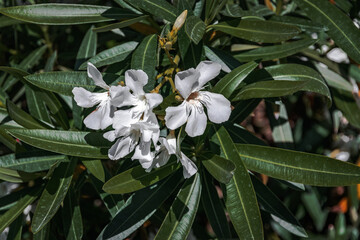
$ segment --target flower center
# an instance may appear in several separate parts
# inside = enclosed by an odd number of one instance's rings
[[[198,100],[199,94],[199,92],[193,92],[188,96],[189,97],[185,100],[191,103]]]

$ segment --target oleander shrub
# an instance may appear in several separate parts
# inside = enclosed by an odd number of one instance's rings
[[[360,166],[359,155],[360,102],[358,84],[360,80],[360,41],[359,18],[360,0],[192,0],[20,1],[0,1],[0,180],[0,231],[6,239],[296,239],[359,239]]]

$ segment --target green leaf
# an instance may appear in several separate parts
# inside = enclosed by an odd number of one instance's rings
[[[222,202],[219,197],[216,189],[209,174],[205,171],[201,171],[202,185],[201,202],[209,221],[218,239],[231,239],[231,234],[228,222],[224,211],[224,207]]]
[[[145,221],[151,217],[155,212],[177,187],[182,180],[182,171],[178,171],[171,176],[153,185],[136,192],[129,198],[115,217],[103,230],[97,239],[108,239],[110,238],[123,239],[129,235],[142,225]]]
[[[93,63],[96,67],[100,67],[105,65],[109,65],[113,63],[119,62],[125,60],[133,51],[136,47],[137,47],[138,43],[133,41],[129,41],[129,42],[124,43],[111,48],[105,50],[99,53],[90,59],[89,58],[89,62]],[[83,63],[79,68],[81,70],[85,70],[87,67],[87,63]]]
[[[301,199],[305,208],[309,214],[313,221],[316,229],[318,231],[322,231],[325,225],[328,218],[329,210],[330,209],[325,209],[323,210],[320,203],[316,193],[314,189],[311,189],[305,193],[301,195]]]
[[[234,58],[233,56],[226,52],[219,49],[213,48],[209,48],[208,46],[204,46],[205,53],[206,57],[212,61],[219,63],[222,67],[222,70],[225,72],[230,73],[231,71],[232,70],[240,66],[241,65],[239,61]]]
[[[186,19],[185,28],[186,33],[192,41],[196,44],[198,44],[201,40],[204,34],[205,30],[206,27],[204,22],[198,17],[194,16],[191,16]]]
[[[57,59],[58,53],[57,55],[57,50],[55,50],[50,56],[47,60],[46,63],[44,67],[44,71],[47,72],[52,71],[54,68],[55,63]]]
[[[6,16],[0,16],[0,28],[10,26],[17,24],[23,23],[22,22],[16,19],[11,18]]]
[[[311,68],[297,64],[282,64],[273,66],[267,67],[254,73],[254,75],[249,76],[250,81],[256,80],[257,82],[248,85],[241,89],[239,93],[233,98],[233,101],[255,98],[277,97],[282,96],[290,95],[298,91],[311,91],[323,95],[327,97],[328,105],[329,107],[331,104],[331,99],[330,92],[321,75]]]
[[[225,203],[231,220],[238,235],[242,239],[263,239],[263,231],[261,218],[255,194],[248,171],[245,167],[243,160],[236,148],[236,146],[233,142],[230,136],[224,127],[219,128],[212,137],[212,141],[220,147],[221,155],[235,164],[236,169],[232,179],[226,186]]]
[[[354,97],[352,93],[340,89],[336,89],[332,88],[331,91],[333,94],[334,102],[337,108],[340,109],[343,114],[350,123],[354,126],[358,128],[360,128],[360,108]]]
[[[154,169],[150,172],[145,171],[142,166],[137,166],[119,174],[113,177],[108,181],[104,184],[103,189],[105,192],[113,194],[123,194],[133,192],[146,187],[155,183],[166,177],[175,171],[180,168],[180,164],[179,164],[174,161],[171,163],[169,163],[162,167]]]
[[[65,197],[69,187],[76,164],[77,161],[75,159],[71,159],[71,161],[67,163],[61,163],[55,170],[51,178],[47,184],[45,189],[42,194],[39,200],[33,217],[31,226],[33,233],[37,233],[50,221],[57,211]]]
[[[127,18],[130,16],[135,16],[137,15],[123,9],[119,9],[103,6],[79,4],[60,4],[53,3],[49,4],[39,4],[18,6],[0,9],[0,13],[13,18],[23,21],[32,23],[52,25],[68,25],[90,23],[109,21],[120,18]]]
[[[358,41],[360,38],[360,31],[354,24],[350,18],[346,15],[339,9],[328,1],[324,0],[320,0],[315,2],[307,0],[295,0],[296,4],[301,8],[310,19],[316,23],[318,23],[328,27],[329,31],[327,33],[335,42],[338,46],[342,48],[348,55],[358,63],[360,63],[360,42]]]
[[[319,64],[315,64],[316,68],[321,74],[324,78],[329,86],[333,88],[339,89],[341,91],[346,91],[351,93],[353,91],[353,87],[350,82],[346,80],[340,75],[329,69],[325,67],[323,67]]]
[[[23,218],[25,218],[21,215],[16,218],[16,220],[8,227],[10,228],[8,233],[7,236],[7,240],[21,240],[23,223]]]
[[[91,26],[85,35],[80,45],[80,47],[77,53],[75,66],[74,69],[77,70],[79,69],[80,65],[87,61],[91,57],[95,56],[96,52],[97,44],[97,34],[93,31],[94,27],[92,26]]]
[[[290,211],[273,192],[256,177],[253,175],[251,175],[252,182],[259,202],[263,209],[271,214],[272,214],[272,218],[276,221],[288,231],[298,236],[307,238],[306,230],[303,228],[295,217]]]
[[[121,195],[117,194],[116,195],[107,193],[102,190],[103,184],[103,183],[92,175],[90,175],[90,178],[91,182],[98,193],[100,197],[103,201],[110,214],[112,218],[114,218],[124,204],[125,202],[122,197]]]
[[[2,71],[13,75],[18,78],[21,78],[25,76],[29,75],[29,73],[19,68],[15,67],[0,66],[0,71]]]
[[[234,109],[231,113],[230,120],[228,121],[232,122],[242,123],[255,109],[261,101],[261,99],[248,99],[250,100],[246,100],[240,101],[234,105]]]
[[[50,230],[51,224],[49,223],[44,227],[41,230],[35,234],[33,234],[33,240],[49,240],[50,234]]]
[[[184,64],[184,68],[186,69],[191,68],[196,68],[197,65],[201,62],[203,58],[203,54],[204,50],[203,47],[203,43],[202,41],[197,45],[196,45],[192,42],[191,42],[183,59],[182,63]]]
[[[126,20],[120,22],[107,25],[100,27],[94,28],[93,31],[96,32],[104,32],[109,31],[115,29],[120,29],[134,24],[143,20],[144,20],[149,17],[148,15],[144,15],[138,17]]]
[[[144,38],[132,55],[131,64],[131,68],[134,69],[140,69],[144,71],[147,75],[148,77],[148,83],[144,86],[144,91],[149,91],[153,89],[155,84],[156,71],[157,57],[157,36],[155,33]]]
[[[173,23],[176,19],[179,14],[177,9],[172,5],[166,1],[164,0],[125,0],[128,2],[132,5],[138,8],[140,8],[144,11],[151,13],[151,15],[162,18],[169,21]]]
[[[201,184],[200,177],[197,172],[194,176],[186,180],[178,193],[176,198],[173,203],[154,239],[186,239],[190,232],[198,207],[200,199],[201,189]]]
[[[213,177],[220,182],[225,184],[229,182],[232,178],[234,173],[235,167],[235,165],[230,161],[217,155],[214,155],[213,157],[207,160],[202,160],[202,163],[204,166]]]
[[[6,104],[8,113],[11,119],[12,119],[19,124],[24,127],[30,129],[45,129],[50,127],[47,125],[35,119],[30,115],[21,109],[19,108],[13,103],[9,100],[7,100]]]
[[[74,87],[82,87],[89,91],[93,91],[96,87],[92,79],[87,76],[87,73],[83,72],[45,72],[43,73],[32,74],[25,77],[26,80],[32,84],[43,89],[54,92],[70,96],[72,96],[72,91]]]
[[[319,155],[282,149],[270,147],[246,144],[237,144],[236,146],[242,159],[247,167],[251,170],[276,178],[316,186],[338,186],[351,185],[360,183],[360,167],[356,166],[356,165]]]
[[[0,216],[0,232],[3,232],[5,229],[7,227],[20,215],[22,214],[25,208],[36,200],[40,194],[42,189],[42,187],[34,187],[31,191],[23,197],[10,209]]]
[[[46,105],[44,101],[43,100],[43,95],[47,93],[45,93],[40,89],[36,87],[30,86],[30,83],[29,85],[25,85],[25,93],[27,102],[27,106],[31,115],[38,119],[51,125],[51,120],[47,108],[46,110]]]
[[[239,20],[234,20],[226,22],[221,22],[215,25],[208,26],[212,28],[242,39],[245,39],[251,41],[258,42],[271,43],[275,43],[287,40],[299,34],[301,31],[300,29],[294,26],[286,24],[276,22],[260,20],[250,19],[243,19]]]
[[[241,62],[246,62],[254,60],[258,60],[265,61],[281,58],[282,58],[293,55],[305,49],[314,44],[318,41],[317,40],[309,39],[302,39],[304,40],[300,40],[292,42],[281,44],[282,45],[269,46],[258,48],[234,55],[234,59],[235,58]]]
[[[250,62],[245,64],[238,67],[229,73],[218,82],[212,90],[214,92],[219,93],[223,95],[228,99],[231,95],[243,80],[258,66],[258,63],[254,62]]]
[[[38,148],[62,154],[87,158],[104,159],[108,158],[107,154],[110,143],[103,138],[102,133],[96,133],[69,131],[43,130],[13,129],[9,129],[8,132],[15,137],[20,139],[28,144]]]
[[[287,16],[281,16],[275,15],[277,16],[273,16],[269,19],[272,21],[275,21],[284,23],[294,25],[300,28],[301,30],[306,31],[315,32],[326,31],[329,29],[323,25],[317,23],[309,20],[297,17]]]
[[[67,157],[63,155],[57,155],[42,151],[33,152],[31,151],[29,152],[5,155],[0,157],[0,167],[7,168],[27,172],[36,172],[46,170],[50,168],[50,167],[58,162],[68,161]]]
[[[98,179],[103,182],[105,182],[105,171],[103,166],[101,160],[96,159],[93,159],[89,160],[82,160],[82,162],[91,174],[95,176]]]
[[[82,239],[83,233],[83,225],[81,213],[77,195],[74,191],[74,187],[70,187],[70,188],[64,200],[64,202],[62,210],[62,215],[65,237],[66,235],[66,239],[74,239],[74,240],[78,239]]]

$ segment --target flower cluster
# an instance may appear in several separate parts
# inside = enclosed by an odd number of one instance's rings
[[[101,74],[93,64],[88,63],[87,72],[89,77],[94,80],[95,85],[107,90],[101,93],[92,93],[78,86],[73,89],[74,98],[78,105],[85,108],[89,108],[97,105],[96,109],[84,119],[85,127],[96,130],[103,130],[112,125],[113,130],[107,132],[102,136],[115,144],[109,149],[108,155],[110,159],[115,160],[121,159],[133,152],[131,159],[139,161],[143,168],[147,171],[163,166],[167,163],[171,155],[175,155],[183,166],[183,174],[185,178],[191,177],[197,170],[196,166],[177,146],[173,131],[166,137],[160,137],[160,127],[156,116],[152,110],[163,102],[163,97],[157,93],[145,93],[143,88],[148,82],[148,75],[143,70],[129,70],[125,72],[125,86],[108,86],[103,79]],[[175,84],[176,88],[184,100],[180,105],[166,108],[165,123],[170,130],[175,130],[186,123],[185,132],[192,137],[199,136],[204,133],[207,123],[207,117],[204,110],[205,105],[209,120],[215,123],[221,123],[228,120],[231,112],[231,103],[222,95],[202,90],[205,84],[217,76],[222,68],[219,64],[208,61],[202,61],[195,70],[193,68],[177,73],[175,77]]]

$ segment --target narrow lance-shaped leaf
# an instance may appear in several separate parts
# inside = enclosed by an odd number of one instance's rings
[[[191,229],[198,207],[200,199],[201,191],[201,183],[199,174],[197,173],[192,177],[186,180],[179,192],[164,220],[154,239],[166,240],[173,239],[186,239]]]
[[[64,232],[67,239],[71,239],[78,240],[82,239],[83,233],[83,225],[80,208],[78,200],[78,197],[73,187],[70,187],[70,188],[64,200],[64,204],[62,210],[62,216],[64,228]]]
[[[89,62],[93,63],[96,67],[100,67],[105,65],[109,65],[113,63],[119,62],[125,60],[134,50],[137,47],[138,43],[133,41],[129,41],[129,42],[124,43],[111,48],[105,50],[99,53],[90,59],[89,58]],[[85,70],[87,67],[87,63],[83,63],[79,68],[81,70]]]
[[[201,175],[202,181],[202,185],[201,202],[211,226],[216,234],[217,238],[222,239],[231,239],[231,234],[228,222],[224,211],[224,207],[222,202],[219,197],[216,189],[209,174],[205,171],[202,171]]]
[[[190,39],[196,44],[198,44],[201,40],[205,31],[205,29],[206,27],[204,22],[198,17],[194,16],[191,16],[186,19],[185,28],[185,30]]]
[[[76,57],[76,61],[74,69],[77,70],[80,66],[83,63],[90,58],[94,56],[95,56],[96,52],[97,44],[97,34],[93,31],[94,27],[92,26],[91,26],[86,33],[81,43]]]
[[[142,70],[147,74],[148,78],[148,83],[144,86],[144,91],[149,91],[153,89],[155,84],[156,71],[157,57],[157,36],[155,33],[144,38],[143,40],[132,55],[131,64],[131,68],[134,69],[140,69]]]
[[[263,209],[271,214],[274,220],[276,221],[288,231],[298,236],[303,237],[307,237],[306,231],[300,224],[293,214],[290,211],[272,191],[265,185],[255,176],[251,175],[252,182],[259,202]]]
[[[76,164],[77,161],[75,159],[71,159],[71,161],[67,163],[61,163],[55,170],[51,178],[47,184],[45,189],[40,198],[35,211],[31,226],[34,233],[36,233],[39,231],[50,221],[57,211],[66,195],[67,191],[69,187]]]
[[[286,24],[276,22],[260,20],[248,19],[243,19],[239,20],[234,20],[226,22],[221,22],[215,25],[208,26],[217,30],[218,30],[236,37],[247,40],[256,42],[275,43],[283,41],[290,39],[300,33],[301,31],[300,29],[294,26]]]
[[[38,87],[33,87],[29,85],[25,85],[25,92],[27,103],[28,108],[31,115],[38,119],[43,121],[49,124],[51,124],[51,120],[45,103],[42,99],[42,95],[44,94],[41,89],[37,88]]]
[[[132,5],[150,13],[154,16],[156,16],[162,18],[171,22],[175,22],[176,19],[179,14],[177,9],[172,5],[166,1],[164,0],[125,0],[128,2]]]
[[[177,187],[182,179],[182,171],[178,171],[171,176],[153,185],[136,192],[129,198],[125,204],[114,218],[104,229],[97,239],[99,240],[104,239],[114,238],[119,239],[123,239],[133,232],[138,228],[148,219],[152,216],[155,212]]]
[[[111,143],[107,141],[102,137],[102,133],[93,133],[85,132],[67,131],[45,130],[12,129],[8,130],[8,132],[15,137],[35,147],[49,151],[72,156],[100,159],[108,159],[107,153]]]
[[[202,163],[204,166],[213,177],[220,182],[225,184],[229,182],[232,179],[235,168],[235,166],[231,161],[221,157],[217,155],[213,155],[210,159],[202,160]]]
[[[30,192],[23,197],[10,209],[0,216],[0,232],[3,232],[5,229],[7,227],[21,214],[23,213],[23,210],[37,199],[41,192],[42,188],[43,187],[37,187],[33,188]]]
[[[45,129],[50,127],[46,125],[38,120],[35,119],[30,115],[21,109],[19,108],[13,103],[9,100],[8,99],[6,104],[9,115],[14,121],[23,126],[30,129]]]
[[[137,166],[121,173],[113,177],[104,184],[103,189],[105,192],[113,194],[123,194],[133,192],[146,187],[153,184],[166,177],[172,173],[181,166],[174,161],[160,168],[156,168],[150,172],[146,172],[141,166]]]
[[[108,210],[111,216],[111,218],[114,218],[124,204],[125,202],[121,194],[111,194],[107,193],[102,190],[103,184],[103,183],[92,175],[90,175],[90,180],[95,189],[104,203],[104,204]],[[108,173],[106,172],[107,177],[110,177]]]
[[[256,60],[266,61],[276,59],[282,58],[293,55],[296,53],[301,51],[316,43],[317,41],[318,40],[310,39],[302,39],[304,40],[300,40],[279,45],[271,46],[267,46],[251,50],[241,53],[234,55],[234,59],[235,58],[241,62],[246,62]]]
[[[99,27],[93,29],[94,32],[103,32],[110,31],[110,30],[123,28],[129,26],[147,18],[148,18],[148,15],[145,15],[126,20],[116,23],[110,24],[105,26]]]
[[[273,66],[267,67],[254,73],[248,77],[248,85],[242,88],[238,94],[233,99],[233,101],[255,98],[277,97],[289,95],[299,91],[311,91],[323,95],[327,98],[328,106],[331,106],[331,99],[330,92],[321,75],[311,68],[298,64],[282,64]],[[250,83],[255,81],[255,83]]]
[[[246,144],[237,144],[236,146],[242,159],[247,167],[251,170],[276,178],[316,186],[338,186],[351,185],[360,183],[360,167],[356,166],[356,165],[319,155],[282,149],[270,147]]]
[[[220,149],[222,156],[232,161],[237,166],[232,179],[226,186],[225,203],[231,220],[240,239],[263,239],[263,234],[262,223],[255,193],[247,170],[238,151],[230,136],[224,127],[221,127],[218,131],[214,128],[215,132],[211,139]]]
[[[98,179],[103,182],[105,182],[105,171],[103,166],[101,160],[96,159],[93,159],[89,160],[82,160],[82,162],[91,174],[95,176]]]
[[[36,86],[54,92],[66,95],[72,96],[72,89],[75,87],[82,87],[90,91],[94,91],[95,87],[93,80],[87,76],[87,74],[83,72],[47,72],[43,73],[32,74],[27,76],[26,75],[25,79]]]
[[[23,219],[24,217],[21,215],[16,218],[16,219],[9,227],[9,231],[7,235],[7,240],[21,240],[22,235]]]
[[[19,6],[0,9],[0,13],[19,20],[32,23],[52,25],[66,25],[90,23],[109,21],[113,19],[118,19],[132,17],[137,15],[125,9],[113,8],[105,6],[101,6],[80,4],[60,4],[52,3],[50,4],[39,4]]]
[[[244,79],[258,66],[258,63],[254,62],[250,62],[240,66],[233,70],[219,81],[212,90],[214,92],[219,93],[223,95],[228,99],[231,95]]]
[[[338,46],[342,48],[348,55],[358,63],[360,63],[360,31],[354,24],[351,19],[347,16],[339,9],[337,7],[326,0],[311,1],[309,0],[295,0],[296,4],[305,12],[308,17],[316,23],[318,23],[328,27],[329,31],[327,33],[335,42]]]
[[[40,151],[34,152],[30,151],[25,153],[11,154],[5,155],[0,157],[0,167],[7,168],[27,172],[36,172],[46,170],[50,168],[54,163],[68,161],[66,156],[48,153],[49,152]]]

